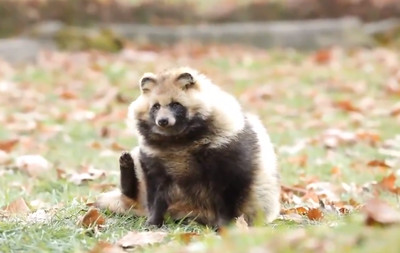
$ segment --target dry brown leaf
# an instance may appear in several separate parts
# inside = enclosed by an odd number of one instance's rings
[[[21,171],[25,171],[26,172],[31,176],[36,177],[41,176],[45,176],[47,177],[50,170],[50,163],[43,157],[39,155],[26,155],[18,157],[17,157],[16,161],[16,165]]]
[[[351,199],[348,201],[349,205],[353,206],[355,208],[359,208],[360,207],[360,203],[359,203],[353,199]]]
[[[2,208],[2,209],[11,214],[25,214],[30,212],[30,209],[23,198],[22,197],[15,200],[8,205]]]
[[[58,168],[56,168],[57,178],[58,179],[65,179],[67,174],[65,170]]]
[[[325,64],[329,63],[332,59],[333,57],[332,53],[333,53],[331,49],[321,49],[314,54],[313,59],[316,63],[321,64]]]
[[[301,215],[306,215],[308,212],[307,208],[303,207],[299,207],[295,208],[296,212]]]
[[[6,152],[2,150],[0,150],[0,165],[4,164],[8,164],[11,160],[11,156]]]
[[[118,241],[117,244],[123,248],[130,248],[138,246],[141,246],[149,244],[160,243],[164,240],[168,233],[164,232],[156,231],[155,232],[151,231],[145,232],[131,231],[133,232],[130,232]]]
[[[111,146],[111,149],[115,151],[123,151],[128,149],[125,148],[121,145],[115,142],[113,142]]]
[[[392,80],[388,82],[389,83],[385,85],[385,86],[387,93],[391,94],[389,95],[400,96],[400,86],[397,80]]]
[[[397,103],[391,108],[390,113],[391,116],[396,116],[400,115],[400,102]]]
[[[345,111],[350,112],[361,112],[361,109],[354,105],[351,101],[346,100],[342,100],[334,103],[334,106]]]
[[[12,150],[19,141],[16,139],[11,139],[13,140],[1,141],[0,144],[0,150],[2,150],[6,152],[8,152],[12,151]]]
[[[100,213],[99,209],[92,207],[91,207],[85,215],[81,218],[80,223],[82,225],[85,227],[98,226],[104,225],[105,224],[105,220],[104,216]]]
[[[396,187],[395,188],[396,177],[394,173],[391,173],[389,176],[385,177],[378,183],[379,187],[385,190],[392,191],[392,192],[395,191]]]
[[[342,129],[330,128],[332,129],[328,129],[323,133],[322,137],[322,141],[325,146],[329,148],[335,148],[339,146],[341,144],[353,144],[356,142],[357,138],[356,134],[355,134],[351,132],[340,130]]]
[[[75,99],[77,98],[77,94],[70,90],[64,90],[66,89],[62,90],[59,94],[59,95],[62,99],[69,100]]]
[[[385,202],[384,201],[377,198],[376,198],[369,200],[365,205],[363,209],[363,210],[366,215],[366,221],[365,221],[367,225],[386,225],[399,224],[400,222],[400,215],[399,211],[395,209]]]
[[[97,141],[93,141],[95,142],[92,142],[89,146],[94,149],[100,150],[102,147],[101,143]]]
[[[323,218],[323,214],[321,210],[317,208],[313,208],[309,210],[308,209],[307,216],[310,220],[314,220],[318,221],[322,219]]]
[[[331,174],[335,176],[341,176],[341,169],[338,167],[335,166],[331,168]]]
[[[101,136],[102,138],[106,138],[110,136],[110,129],[107,127],[102,127],[101,130]]]
[[[361,140],[366,141],[374,145],[379,144],[377,143],[381,142],[381,137],[378,133],[371,131],[364,130],[360,130],[356,132],[357,139]]]
[[[306,215],[308,212],[308,208],[306,207],[297,207],[293,208],[285,209],[281,210],[281,214],[287,215],[292,214]]]
[[[340,207],[338,210],[339,213],[342,214],[349,214],[351,210],[350,208],[346,207]]]
[[[367,164],[368,166],[375,167],[389,168],[392,167],[385,162],[386,161],[378,160],[371,160],[373,161],[369,161]]]
[[[302,187],[298,186],[291,186],[281,185],[282,192],[293,193],[299,195],[303,195],[307,193],[307,190]]]
[[[190,243],[193,239],[199,237],[199,234],[197,233],[191,232],[187,232],[185,233],[180,233],[177,235],[177,239],[178,237],[179,241],[181,241],[186,244]]]
[[[293,157],[290,157],[288,160],[288,162],[297,166],[304,167],[307,165],[308,158],[309,157],[305,154],[297,156]]]
[[[122,249],[122,248],[112,244],[111,244],[107,242],[101,241],[97,243],[93,249],[88,252],[91,253],[122,253],[127,252]]]
[[[84,183],[85,182],[96,180],[102,177],[105,177],[106,174],[105,171],[94,168],[91,166],[84,168],[83,172],[79,173],[72,173],[69,178],[68,181],[69,181],[77,185],[80,185]]]
[[[283,214],[282,216],[283,220],[293,221],[294,222],[299,223],[303,223],[305,221],[305,217],[299,214],[295,213],[286,213],[288,214]]]
[[[320,198],[319,197],[314,191],[308,191],[303,197],[302,195],[302,199],[305,200],[311,200],[316,203],[318,203]]]

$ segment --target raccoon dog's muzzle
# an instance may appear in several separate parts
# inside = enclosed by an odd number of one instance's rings
[[[167,108],[163,107],[162,106],[159,110],[155,119],[155,123],[158,124],[156,125],[162,128],[166,128],[174,126],[176,122],[176,119],[172,111]]]

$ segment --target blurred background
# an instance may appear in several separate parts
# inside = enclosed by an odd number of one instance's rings
[[[264,1],[242,0],[191,1],[185,0],[155,1],[135,0],[0,0],[0,42],[0,57],[15,61],[33,58],[40,49],[56,49],[76,50],[95,49],[115,52],[125,47],[131,42],[145,44],[168,45],[185,40],[205,42],[244,43],[264,48],[279,47],[291,47],[301,49],[312,49],[330,46],[370,46],[376,43],[380,44],[397,43],[400,32],[399,18],[400,12],[400,2],[395,0],[268,0]],[[15,49],[20,53],[9,53],[8,47]],[[4,40],[4,38],[15,38],[12,40]]]
[[[399,223],[400,131],[400,0],[231,0],[197,1],[173,0],[165,1],[125,0],[0,0],[0,252],[81,252],[116,241],[129,231],[143,229],[145,219],[127,216],[117,216],[101,211],[103,217],[100,232],[76,224],[101,192],[117,188],[119,184],[118,158],[121,152],[137,145],[137,141],[125,124],[128,106],[139,94],[138,81],[144,72],[155,72],[180,65],[187,65],[197,69],[237,98],[245,108],[259,115],[269,132],[279,158],[282,184],[282,210],[278,220],[256,233],[252,230],[221,237],[201,226],[169,222],[164,229],[174,236],[183,231],[193,235],[212,234],[197,240],[198,244],[170,242],[159,252],[239,252],[349,252],[350,248],[362,252],[400,252]],[[10,218],[21,214],[21,220]],[[396,225],[386,230],[380,227]],[[111,252],[94,250],[90,252]]]

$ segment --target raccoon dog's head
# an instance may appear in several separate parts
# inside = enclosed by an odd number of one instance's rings
[[[209,109],[206,102],[207,98],[204,96],[203,87],[199,83],[198,78],[201,76],[195,71],[188,68],[181,68],[163,72],[157,75],[150,73],[144,74],[139,83],[141,91],[141,94],[137,100],[133,102],[130,108],[130,116],[133,117],[138,131],[147,141],[156,141],[169,140],[182,141],[186,138],[187,141],[192,141],[206,133],[209,122]]]
[[[141,91],[141,95],[130,105],[128,116],[129,122],[134,130],[138,133],[141,138],[145,140],[150,144],[158,145],[162,143],[171,145],[175,143],[180,144],[191,143],[204,137],[213,142],[223,143],[225,139],[236,134],[244,125],[243,115],[240,106],[234,97],[223,91],[203,75],[190,68],[183,67],[165,71],[158,74],[148,73],[144,74],[139,83]]]

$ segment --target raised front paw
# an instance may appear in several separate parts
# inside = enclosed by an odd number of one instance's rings
[[[129,151],[123,151],[120,156],[119,161],[121,170],[122,169],[132,169],[134,166],[134,162],[132,157]]]

